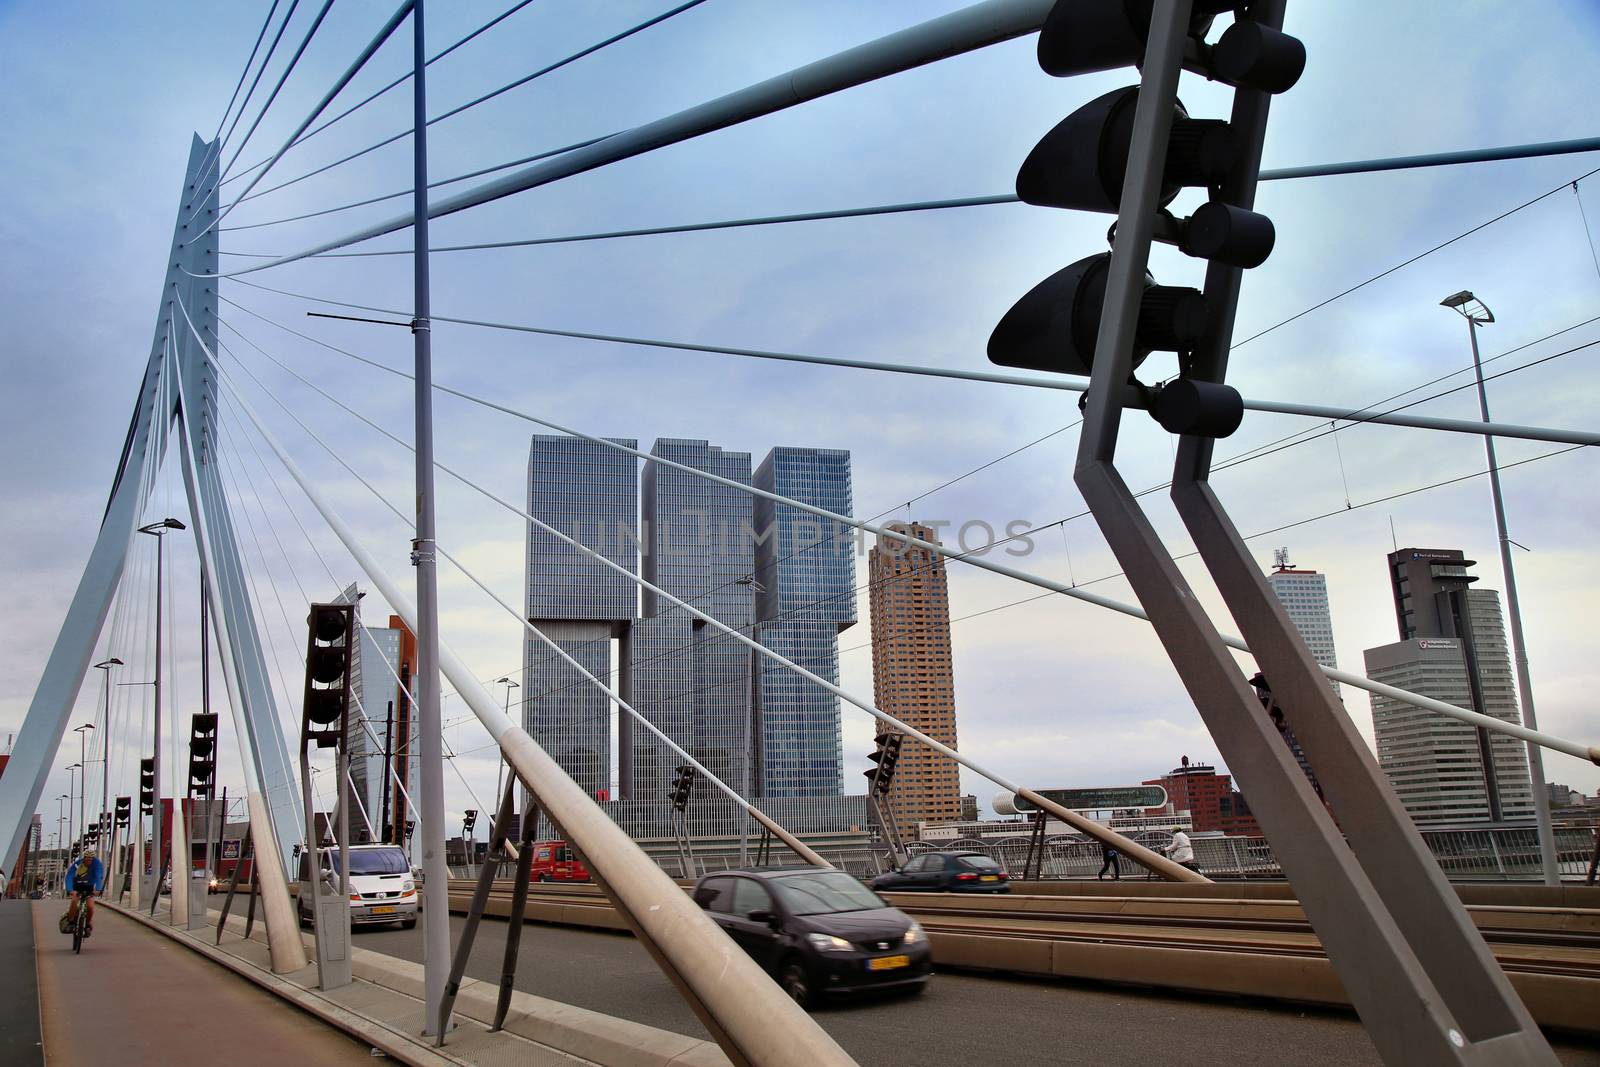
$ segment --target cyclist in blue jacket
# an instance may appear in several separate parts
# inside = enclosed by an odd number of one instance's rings
[[[104,879],[104,867],[92,848],[85,848],[77,862],[68,870],[64,888],[72,896],[68,911],[59,924],[64,933],[70,933],[76,920],[78,909],[82,905],[88,908],[88,932],[92,930],[94,912],[93,895],[102,890]]]

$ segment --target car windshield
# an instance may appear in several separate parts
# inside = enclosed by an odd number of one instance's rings
[[[990,871],[1000,869],[999,863],[991,857],[984,855],[964,855],[958,858],[964,866],[974,869]]]
[[[410,865],[403,851],[397,848],[371,850],[357,849],[351,851],[351,874],[358,875],[385,874],[404,874],[410,872]],[[333,849],[328,866],[335,871],[340,870],[340,852]]]
[[[839,912],[886,908],[888,904],[852,876],[838,871],[824,872],[818,871],[770,879],[765,883],[773,889],[791,914],[803,916]]]

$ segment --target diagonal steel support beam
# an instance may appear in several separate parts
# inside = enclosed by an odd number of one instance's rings
[[[1157,0],[1153,15],[1075,478],[1227,764],[1236,776],[1345,987],[1385,1061],[1394,1064],[1553,1064],[1554,1056],[1443,877],[1205,479],[1210,472],[1211,440],[1185,437],[1174,478],[1173,498],[1254,655],[1268,678],[1349,836],[1348,844],[1260,705],[1224,638],[1207,614],[1114,465],[1124,385],[1128,381],[1152,228],[1191,5],[1189,0]],[[1208,331],[1185,372],[1201,381],[1223,382],[1241,278],[1240,269],[1212,263],[1207,276]],[[1270,97],[1266,93],[1238,90],[1230,123],[1239,141],[1234,177],[1219,190],[1225,203],[1252,208]],[[1250,18],[1281,27],[1283,0],[1256,0]]]

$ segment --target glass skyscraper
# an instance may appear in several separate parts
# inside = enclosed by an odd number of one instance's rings
[[[762,645],[836,684],[838,680],[838,633],[857,622],[854,589],[853,531],[793,507],[757,497],[754,503],[756,574],[756,638]],[[755,676],[753,709],[759,735],[757,750],[759,794],[767,798],[837,796],[843,791],[839,698],[786,668],[752,652]],[[850,454],[846,451],[808,448],[774,447],[755,472],[755,487],[841,514],[851,513]]]
[[[632,573],[638,573],[637,462],[633,457],[592,441],[563,435],[535,435],[531,438],[528,469],[529,513]],[[609,681],[612,673],[612,639],[623,635],[637,614],[638,590],[632,581],[530,522],[528,531],[526,617],[600,680]],[[611,703],[602,691],[533,634],[524,639],[524,668],[521,689],[513,693],[523,708],[522,721],[529,733],[592,797],[610,797]],[[635,440],[618,438],[616,443],[636,448]]]
[[[750,662],[747,647],[646,590],[643,615],[631,634],[629,691],[635,708],[734,789],[741,786],[748,754],[743,741],[750,732]],[[750,494],[668,467],[647,463],[644,474],[641,513],[647,548],[643,564],[645,579],[730,627],[748,629],[752,621],[752,511]],[[624,718],[620,726],[620,765],[624,797],[664,802],[680,758],[651,734]],[[726,451],[703,440],[658,439],[650,453],[748,486],[751,478],[750,453]]]

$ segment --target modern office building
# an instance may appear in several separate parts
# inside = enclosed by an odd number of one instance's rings
[[[634,457],[599,443],[565,435],[533,435],[528,460],[528,511],[558,533],[528,523],[525,615],[540,631],[597,678],[612,681],[614,661],[620,662],[614,642],[624,640],[637,614],[638,588],[631,580],[558,537],[570,537],[633,575],[638,573],[638,463]],[[591,796],[602,800],[611,796],[612,706],[607,696],[547,643],[530,633],[523,640],[524,670],[517,696],[524,728]],[[633,449],[635,440],[610,439]]]
[[[1290,561],[1286,547],[1275,550],[1274,568],[1267,576],[1268,583],[1299,632],[1319,665],[1336,668],[1338,664],[1325,575],[1310,569],[1296,568]],[[1338,683],[1330,681],[1336,695],[1340,693]]]
[[[838,634],[856,623],[852,529],[819,518],[792,506],[756,497],[754,502],[755,594],[755,637],[761,644],[836,685],[839,680]],[[759,743],[754,746],[759,795],[771,798],[839,796],[843,791],[839,698],[770,659],[752,653],[754,715]],[[852,510],[850,456],[847,451],[788,447],[773,448],[753,474],[756,487],[843,515]]]
[[[750,758],[745,739],[752,737],[749,648],[647,590],[631,642],[631,691],[635,708],[723,780],[738,789],[745,779]],[[749,632],[754,620],[752,506],[749,494],[668,466],[651,463],[645,466],[641,507],[642,528],[645,534],[644,578],[728,626]],[[619,761],[623,798],[663,803],[681,758],[651,734],[625,718],[620,724]],[[724,450],[703,440],[658,439],[650,454],[748,486],[751,480],[751,454]]]
[[[868,556],[869,590],[875,701],[878,707],[942,743],[957,748],[957,736],[946,567],[944,557],[928,549],[911,546],[881,534]],[[912,832],[917,824],[953,823],[963,818],[958,765],[915,741],[904,743],[889,794],[889,808],[903,832]],[[937,543],[934,529],[917,523],[889,523],[887,529]]]
[[[1457,550],[1407,548],[1387,556],[1401,642],[1365,650],[1366,673],[1376,680],[1511,722],[1521,723],[1498,592],[1468,587],[1477,579],[1468,570],[1474,563]],[[1380,766],[1415,822],[1429,824],[1530,818],[1534,807],[1525,746],[1513,738],[1484,730],[1374,693],[1371,703]]]

